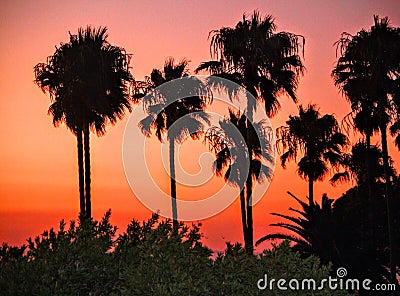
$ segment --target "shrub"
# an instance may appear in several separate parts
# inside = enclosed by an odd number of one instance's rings
[[[134,220],[130,223],[125,232],[116,238],[116,227],[110,225],[110,210],[104,216],[100,222],[94,221],[75,222],[71,221],[67,230],[65,221],[61,221],[59,230],[50,229],[21,247],[14,247],[4,244],[0,250],[0,291],[5,295],[264,295],[304,295],[308,291],[281,291],[277,289],[265,291],[257,289],[257,281],[267,273],[269,278],[299,279],[310,278],[317,280],[329,277],[330,266],[321,266],[319,260],[312,256],[303,260],[299,254],[291,251],[288,241],[256,256],[248,255],[240,244],[227,244],[227,249],[213,258],[212,251],[201,243],[200,224],[188,226],[182,223],[175,230],[171,220],[161,220],[157,214],[142,223]],[[313,291],[313,295],[344,295],[343,291],[330,291]]]

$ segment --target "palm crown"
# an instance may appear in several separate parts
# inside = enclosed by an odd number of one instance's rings
[[[139,125],[143,133],[149,137],[153,128],[157,137],[161,142],[162,136],[166,132],[169,140],[176,141],[183,141],[187,135],[197,139],[204,123],[208,122],[208,118],[205,112],[203,111],[211,95],[207,87],[198,79],[194,77],[190,77],[187,72],[188,61],[184,60],[175,65],[174,61],[171,57],[165,63],[163,70],[154,69],[149,78],[149,89],[154,90],[143,98],[144,107],[148,115],[141,121]],[[156,88],[167,82],[180,78],[184,78],[177,82],[161,88]],[[177,126],[174,123],[185,116],[185,124]],[[181,98],[182,94],[186,97]]]
[[[272,154],[273,148],[271,144],[273,139],[272,132],[264,120],[251,124],[245,115],[239,112],[235,113],[233,110],[229,110],[229,116],[220,121],[220,127],[212,127],[207,130],[205,137],[210,146],[211,150],[215,152],[216,158],[213,168],[218,176],[224,175],[225,180],[229,183],[236,186],[243,187],[247,179],[246,168],[253,179],[259,182],[271,178],[272,172],[270,166],[274,161]],[[247,133],[251,134],[247,139]]]
[[[297,102],[295,91],[298,81],[298,76],[303,70],[303,65],[298,54],[301,36],[286,32],[275,33],[276,27],[272,16],[261,17],[256,10],[249,19],[244,14],[242,19],[234,28],[226,27],[210,32],[211,40],[211,51],[217,60],[202,63],[195,71],[209,70],[212,74],[235,82],[244,87],[255,97],[263,101],[267,115],[272,116],[277,112],[280,106],[278,96],[284,92]],[[251,113],[256,106],[249,100],[248,113],[251,121]]]
[[[129,72],[129,57],[122,48],[111,45],[107,41],[108,36],[106,27],[95,29],[87,26],[86,30],[80,28],[77,35],[70,35],[70,41],[59,46],[54,55],[50,57],[46,63],[40,63],[35,66],[35,81],[43,90],[49,92],[53,102],[49,109],[49,113],[53,115],[54,124],[64,123],[75,133],[77,128],[87,122],[99,135],[104,134],[107,121],[113,124],[124,115],[125,109],[130,110],[129,94],[127,84],[132,78]]]

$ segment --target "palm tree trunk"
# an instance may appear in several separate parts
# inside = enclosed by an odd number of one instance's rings
[[[245,247],[247,250],[247,241],[248,243],[247,234],[247,230],[246,213],[246,209],[245,192],[245,188],[242,188],[240,194],[241,215],[242,223],[242,227],[244,242]]]
[[[391,176],[389,162],[389,158],[388,154],[386,125],[382,124],[380,128],[381,134],[382,149],[384,166],[385,180],[385,190],[387,211],[388,227],[389,249],[389,262],[390,268],[391,282],[397,284],[396,275],[396,270],[394,254],[395,246],[393,238],[394,238],[392,223],[393,222],[392,211],[393,207],[392,206],[392,195],[393,197],[392,191]]]
[[[247,250],[249,254],[253,254],[253,223],[252,206],[253,208],[252,201],[252,177],[250,173],[249,174],[246,184],[247,198],[247,242],[248,240]]]
[[[372,201],[372,188],[371,190],[372,183],[371,174],[370,159],[370,155],[371,137],[371,133],[368,132],[366,135],[366,152],[367,170],[367,183],[368,195],[368,199],[371,203]]]
[[[249,146],[250,140],[250,135],[249,128],[247,125],[246,134],[246,139],[247,147],[249,155],[248,159],[249,161],[249,170],[246,182],[247,216],[247,230],[246,228],[247,236],[247,244],[246,249],[249,254],[253,254],[253,217],[252,212],[253,214],[252,207],[253,207],[252,200],[252,176],[251,172],[252,156],[252,150]],[[253,120],[253,108],[256,106],[253,106],[253,100],[256,96],[256,93],[253,99],[250,95],[251,94],[247,94],[247,124],[252,124]],[[250,85],[249,86],[248,91],[251,92],[254,88]]]
[[[311,207],[314,203],[314,189],[313,187],[314,181],[312,177],[309,177],[308,185],[309,189],[309,204]]]
[[[79,184],[80,204],[80,218],[84,218],[86,210],[85,207],[85,202],[84,181],[84,174],[83,153],[83,139],[82,130],[80,127],[77,132],[77,140],[78,160],[78,168]]]
[[[367,200],[368,212],[367,231],[366,229],[367,236],[365,242],[370,245],[374,240],[374,229],[375,225],[374,210],[374,198],[372,190],[372,185],[374,181],[372,178],[371,169],[372,171],[370,160],[371,137],[372,133],[368,131],[366,135],[366,164],[367,172],[366,170],[367,190],[367,195],[368,193]],[[361,245],[363,249],[365,246],[362,240]]]
[[[174,144],[174,140],[171,136],[170,140],[169,154],[170,152],[170,181],[172,205],[172,212],[174,230],[178,228],[177,213],[176,192],[175,168],[175,162],[174,158],[175,158]]]
[[[84,128],[84,136],[85,168],[85,182],[86,204],[86,218],[90,219],[91,217],[91,176],[90,155],[90,131],[88,123]]]

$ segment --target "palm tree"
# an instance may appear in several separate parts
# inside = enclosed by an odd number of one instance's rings
[[[229,184],[240,188],[240,200],[242,225],[245,247],[247,251],[252,253],[253,250],[252,237],[253,230],[251,217],[249,215],[251,206],[250,201],[245,189],[248,174],[255,181],[261,182],[272,177],[272,169],[267,165],[275,162],[271,155],[272,148],[271,145],[272,131],[269,129],[265,120],[254,123],[249,123],[247,117],[239,112],[235,113],[233,110],[229,109],[229,116],[219,122],[220,127],[212,127],[206,131],[205,138],[209,144],[210,150],[214,152],[216,156],[213,168],[217,176],[224,176],[225,181]],[[249,133],[250,137],[246,137]]]
[[[269,234],[259,239],[256,243],[257,245],[267,240],[278,239],[287,239],[296,243],[294,249],[306,255],[317,254],[321,259],[323,264],[327,264],[331,261],[337,261],[341,257],[335,247],[335,238],[338,233],[334,219],[332,206],[333,200],[328,198],[326,194],[323,195],[321,205],[317,203],[307,204],[289,192],[287,193],[296,200],[301,206],[303,210],[296,210],[290,207],[290,211],[301,215],[298,217],[293,217],[277,213],[272,213],[272,215],[283,218],[294,224],[282,222],[271,224],[271,226],[280,227],[292,232],[296,235],[280,233]]]
[[[183,60],[175,65],[173,57],[166,60],[162,71],[154,68],[148,80],[149,82],[148,88],[154,90],[143,97],[143,101],[144,107],[148,115],[140,121],[139,126],[143,133],[147,136],[151,136],[151,130],[155,130],[156,137],[162,142],[163,134],[167,133],[167,138],[169,142],[170,172],[170,182],[172,205],[172,212],[174,227],[178,227],[177,216],[175,168],[175,143],[179,143],[184,141],[189,136],[194,139],[199,139],[203,128],[203,124],[208,122],[208,117],[204,110],[210,96],[208,89],[201,81],[194,77],[188,76],[188,60]],[[176,80],[181,79],[170,87],[158,88],[164,83]],[[174,125],[175,122],[184,117],[186,118],[185,124]],[[186,97],[181,97],[184,92]]]
[[[96,132],[98,136],[104,135],[107,123],[115,124],[117,120],[122,118],[127,108],[130,112],[129,92],[128,84],[132,79],[129,69],[130,56],[122,48],[109,44],[107,40],[107,27],[92,28],[89,26],[85,29],[79,28],[77,36],[70,34],[69,43],[63,43],[58,47],[53,55],[48,58],[46,63],[40,63],[35,66],[35,82],[44,92],[48,92],[52,103],[48,111],[53,117],[53,124],[56,126],[63,122],[77,136],[80,203],[80,209],[81,215],[87,218],[91,217],[90,143],[90,131]]]
[[[393,231],[391,227],[392,222],[392,179],[390,167],[387,143],[387,129],[394,117],[397,117],[398,106],[393,98],[399,91],[400,61],[400,28],[390,27],[388,17],[380,18],[374,15],[374,24],[369,31],[363,29],[354,36],[346,33],[342,33],[342,38],[337,42],[340,49],[340,56],[333,72],[335,83],[341,87],[346,95],[351,99],[356,97],[376,113],[379,128],[381,135],[381,141],[385,174],[385,186],[387,203],[388,223],[388,228],[391,251],[390,268],[392,276],[392,282],[397,282],[395,274],[396,270],[393,251],[394,253]],[[353,81],[359,81],[363,83],[356,83]]]
[[[247,115],[249,122],[253,122],[253,112],[256,107],[256,102],[255,98],[264,103],[266,115],[270,117],[274,116],[280,108],[278,97],[282,94],[288,94],[296,103],[297,99],[295,92],[298,82],[298,78],[304,68],[298,53],[300,47],[300,39],[304,41],[304,37],[287,32],[276,32],[276,26],[272,16],[261,17],[258,11],[254,11],[249,19],[244,13],[242,20],[238,22],[234,28],[226,27],[210,32],[211,40],[210,50],[212,58],[217,59],[200,64],[196,71],[207,70],[214,76],[227,79],[236,83],[247,90]],[[250,201],[249,213],[250,225],[252,225],[252,179],[249,175],[246,182],[247,194]],[[210,78],[211,85],[226,88],[220,80],[214,80]],[[236,89],[227,89],[228,93],[234,96],[236,93]]]
[[[340,132],[338,124],[334,116],[329,114],[321,116],[315,105],[309,105],[306,109],[300,104],[298,116],[289,116],[289,120],[286,121],[286,126],[282,126],[277,129],[277,145],[283,149],[283,153],[281,156],[281,163],[284,168],[288,160],[296,160],[299,152],[303,152],[303,156],[298,163],[298,174],[309,182],[309,202],[311,206],[314,202],[313,193],[314,181],[322,181],[328,172],[328,163],[335,168],[340,164],[342,149],[347,145],[348,141],[346,136]]]

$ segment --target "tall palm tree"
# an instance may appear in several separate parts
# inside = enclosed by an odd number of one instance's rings
[[[208,123],[208,117],[204,110],[205,106],[209,102],[210,94],[207,87],[198,79],[188,75],[188,60],[183,60],[175,65],[173,58],[169,58],[165,62],[163,70],[153,69],[149,78],[149,84],[148,88],[154,90],[143,97],[143,101],[144,107],[148,115],[140,121],[139,126],[143,133],[147,136],[151,136],[151,130],[155,130],[156,137],[161,141],[165,132],[169,143],[170,171],[170,184],[172,204],[172,213],[174,226],[178,227],[178,217],[176,201],[177,196],[176,191],[175,168],[175,143],[179,143],[184,141],[189,136],[194,139],[199,139],[204,123]],[[158,87],[165,83],[181,78],[176,84],[161,90]],[[187,125],[173,125],[176,121],[185,116]],[[191,96],[180,98],[182,90],[181,87],[185,88],[183,92]]]
[[[212,127],[208,129],[205,135],[205,139],[209,144],[210,150],[214,152],[216,156],[213,168],[217,176],[224,176],[225,181],[229,184],[240,188],[240,200],[242,225],[245,247],[248,252],[253,252],[252,235],[253,231],[252,226],[252,221],[249,215],[249,210],[251,206],[249,198],[245,189],[248,174],[255,181],[261,182],[272,177],[272,171],[269,165],[273,163],[274,159],[271,156],[273,148],[271,146],[272,132],[268,127],[265,120],[253,123],[249,123],[247,117],[239,112],[235,113],[233,110],[229,109],[229,116],[219,122],[220,127]],[[249,133],[250,137],[246,137]]]
[[[77,136],[78,150],[78,169],[79,175],[80,209],[81,215],[90,218],[91,214],[90,143],[90,131],[96,132],[98,136],[104,135],[107,123],[115,124],[123,116],[127,108],[130,112],[129,91],[128,84],[132,79],[129,69],[130,56],[122,48],[109,44],[107,40],[107,27],[92,28],[89,26],[85,29],[79,27],[77,36],[70,34],[69,43],[63,43],[58,47],[53,55],[48,58],[46,63],[40,63],[35,66],[35,82],[44,92],[48,92],[52,103],[48,111],[53,117],[53,125],[63,123]]]
[[[394,117],[397,117],[398,103],[393,97],[398,91],[399,87],[400,67],[400,28],[390,26],[388,17],[380,18],[374,15],[374,24],[369,31],[362,29],[355,36],[345,33],[342,34],[342,38],[337,42],[340,49],[340,56],[333,72],[335,83],[343,89],[345,94],[351,99],[356,97],[360,100],[364,101],[376,114],[380,131],[386,182],[385,188],[386,192],[388,220],[388,228],[391,251],[390,258],[390,266],[393,282],[397,282],[395,274],[396,270],[393,251],[394,253],[393,231],[391,227],[392,222],[392,180],[387,143],[387,129]],[[353,81],[363,81],[357,84]]]
[[[297,99],[295,92],[298,82],[299,74],[303,73],[304,66],[298,53],[301,46],[300,41],[304,41],[304,37],[287,32],[276,32],[276,26],[272,15],[261,17],[258,11],[254,11],[250,18],[244,14],[242,20],[238,22],[234,28],[226,27],[210,32],[211,40],[210,50],[212,58],[217,59],[200,64],[196,71],[208,70],[213,76],[225,78],[238,84],[247,90],[247,115],[249,122],[253,122],[253,112],[256,107],[256,100],[250,99],[251,96],[264,103],[266,115],[270,117],[274,116],[280,108],[278,97],[282,94],[288,94],[296,103]],[[249,175],[246,182],[247,193],[250,200],[249,215],[250,223],[252,226],[252,179]],[[216,86],[226,88],[226,85],[221,85],[221,80],[217,80]],[[235,90],[228,88],[228,93],[232,95],[236,94]],[[212,85],[216,80],[210,79]]]
[[[340,164],[342,149],[347,145],[348,141],[346,136],[340,132],[338,124],[334,116],[328,114],[321,116],[315,105],[310,105],[305,109],[301,104],[299,107],[299,115],[293,116],[289,116],[289,120],[286,121],[286,126],[282,126],[277,129],[277,145],[283,149],[283,153],[281,156],[281,163],[284,168],[288,160],[296,160],[299,153],[303,151],[303,156],[298,163],[298,174],[309,182],[309,202],[311,206],[314,201],[313,187],[315,181],[322,181],[328,172],[328,165],[336,167]]]

